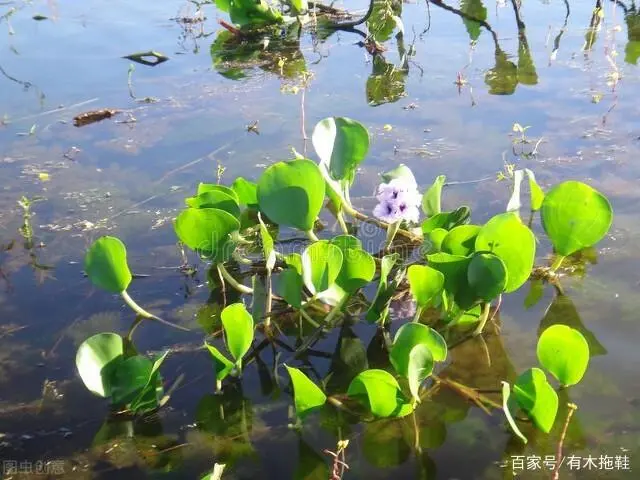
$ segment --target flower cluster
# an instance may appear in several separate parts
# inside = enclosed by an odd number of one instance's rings
[[[422,195],[418,192],[415,180],[411,178],[396,178],[387,183],[379,185],[376,197],[380,203],[374,208],[373,213],[375,217],[388,223],[393,223],[404,220],[418,224],[419,216],[419,206],[421,202]]]

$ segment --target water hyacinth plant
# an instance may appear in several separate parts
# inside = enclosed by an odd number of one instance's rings
[[[220,329],[204,341],[213,361],[217,394],[242,387],[242,373],[254,362],[259,365],[259,351],[267,346],[285,350],[270,372],[259,366],[265,379],[291,395],[298,423],[318,411],[344,413],[368,420],[410,416],[434,387],[443,385],[484,409],[501,409],[513,432],[523,440],[518,413],[525,414],[540,431],[549,432],[557,417],[558,396],[546,372],[563,388],[580,382],[587,369],[591,346],[581,331],[566,325],[547,325],[538,339],[537,354],[540,364],[502,382],[502,403],[442,374],[451,349],[470,339],[481,336],[498,315],[503,296],[520,290],[531,278],[549,280],[559,289],[558,274],[565,260],[583,248],[594,246],[605,236],[612,222],[612,209],[606,197],[588,185],[573,181],[563,182],[544,192],[529,169],[514,175],[513,192],[506,211],[495,214],[485,222],[472,222],[472,211],[465,205],[448,205],[442,200],[447,178],[440,176],[422,189],[406,164],[382,174],[371,216],[359,210],[351,194],[358,167],[367,156],[370,140],[367,128],[353,119],[332,116],[317,123],[312,139],[317,159],[301,158],[278,161],[267,167],[255,183],[239,177],[228,186],[201,182],[173,222],[177,239],[207,265],[209,288],[225,300],[219,314]],[[114,398],[123,374],[98,376],[106,368],[125,371],[124,363],[140,363],[140,382],[116,398],[134,409],[156,381],[157,365],[145,360],[116,360],[124,355],[116,334],[107,334],[81,347],[77,368],[90,391]],[[362,328],[374,329],[383,361],[375,366],[350,360],[362,355],[348,351],[351,368],[345,377],[321,376],[301,361],[327,333],[340,328],[339,348],[362,349],[356,336],[350,338],[346,332],[362,318]],[[105,236],[90,246],[86,263],[87,274],[97,286],[121,295],[139,316],[155,318],[127,300],[126,290],[131,280],[123,242]],[[415,301],[415,312],[410,318],[391,322],[391,304],[402,297]],[[529,179],[531,216],[526,224],[520,216],[520,183],[526,174]],[[546,235],[554,250],[551,264],[541,266],[536,233]],[[365,223],[386,231],[386,241],[379,251],[371,248]],[[283,332],[295,325],[297,344],[288,346]],[[333,215],[341,231],[325,229],[326,216]],[[283,234],[296,234],[297,250],[291,251]],[[284,366],[291,381],[285,386],[278,372]],[[533,226],[534,213],[540,212],[540,227]],[[242,300],[226,302],[233,290]]]

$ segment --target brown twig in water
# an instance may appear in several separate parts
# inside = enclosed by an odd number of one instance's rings
[[[333,457],[332,470],[330,474],[329,480],[341,480],[345,470],[349,469],[348,463],[347,465],[344,451],[345,452],[349,442],[348,440],[339,440],[337,447],[337,452],[333,452],[325,448],[322,452]]]
[[[556,456],[556,463],[552,477],[552,480],[559,480],[559,472],[562,461],[563,447],[567,432],[570,421],[574,413],[577,409],[577,405],[573,403],[567,403],[569,409],[561,435],[558,446]]]

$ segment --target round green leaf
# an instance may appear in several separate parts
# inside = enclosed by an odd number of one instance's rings
[[[444,276],[444,289],[451,294],[456,294],[457,292],[467,288],[466,274],[470,258],[463,256],[447,254],[443,252],[427,255],[428,265],[441,272]]]
[[[340,273],[343,263],[343,255],[341,249],[325,240],[315,242],[306,248],[302,256],[302,273],[305,286],[314,294],[326,290],[334,284]]]
[[[358,122],[344,117],[330,117],[321,121],[315,126],[312,137],[312,142],[315,150],[322,163],[326,164],[332,177],[336,180],[344,180],[351,184],[354,180],[357,167],[367,155],[369,147],[369,134],[366,128]]]
[[[209,191],[206,191],[193,197],[186,198],[185,202],[189,207],[198,209],[205,208],[213,208],[223,210],[238,218],[240,215],[240,209],[237,200],[226,192],[218,190],[213,190]]]
[[[425,242],[426,246],[430,249],[427,251],[436,252],[440,252],[442,247],[442,243],[444,239],[448,234],[448,231],[442,228],[436,228],[428,232],[429,241],[432,245],[430,247],[427,242]]]
[[[232,184],[231,188],[236,194],[238,198],[238,203],[244,205],[257,205],[257,185],[253,182],[248,181],[242,177],[237,177]]]
[[[153,362],[148,358],[139,355],[126,358],[118,364],[111,374],[109,381],[111,385],[111,400],[114,405],[126,405],[132,402],[142,391],[146,385],[151,375],[153,367]]]
[[[410,390],[413,397],[416,401],[420,401],[419,394],[419,389],[423,381],[433,372],[434,361],[430,348],[425,344],[421,343],[413,347],[409,353],[408,372],[407,376]]]
[[[537,368],[531,368],[519,376],[513,388],[513,396],[519,405],[527,414],[538,428],[548,434],[554,423],[557,413],[559,403],[557,394],[547,380],[546,376],[543,371]]]
[[[422,227],[423,234],[428,234],[435,229],[443,229],[448,231],[457,226],[467,224],[470,220],[471,211],[468,206],[463,206],[453,211],[447,212],[443,212],[433,215],[423,222]]]
[[[347,395],[360,401],[367,405],[372,413],[376,416],[383,417],[397,416],[401,412],[407,414],[411,412],[404,412],[403,408],[404,403],[398,382],[391,374],[386,371],[377,369],[372,369],[362,372],[353,379],[348,388]]]
[[[407,276],[410,286],[410,290],[414,299],[420,307],[425,308],[431,305],[435,299],[439,298],[444,287],[445,277],[441,272],[431,267],[424,265],[411,265],[407,271]]]
[[[503,261],[496,255],[489,253],[476,253],[472,257],[467,270],[467,280],[476,297],[486,302],[490,302],[503,292],[508,280],[507,271]]]
[[[339,247],[343,252],[347,249],[351,249],[362,250],[362,243],[357,237],[350,235],[338,235],[330,240],[330,243],[335,245]]]
[[[179,239],[186,245],[193,250],[217,263],[222,263],[230,258],[235,249],[235,244],[230,238],[231,233],[238,230],[240,226],[239,221],[229,213],[222,210],[210,208],[195,209],[190,208],[180,213],[175,222],[174,228]]]
[[[209,192],[215,191],[224,193],[232,197],[236,203],[240,203],[239,197],[236,191],[232,187],[228,187],[223,185],[215,184],[200,183],[197,188],[196,197],[204,193]]]
[[[260,209],[275,223],[294,227],[304,231],[311,230],[319,213],[322,208],[325,195],[325,182],[318,167],[313,161],[306,159],[283,162],[279,162],[267,168],[258,181],[257,196]]]
[[[127,255],[126,248],[122,241],[115,237],[107,236],[103,236],[94,242],[85,255],[85,271],[93,284],[105,290],[115,293],[119,293],[127,289],[132,280],[132,276],[127,263]]]
[[[308,414],[325,404],[327,397],[321,389],[306,376],[303,372],[296,368],[285,365],[292,382],[294,393],[294,401],[297,415],[300,419],[304,419]]]
[[[347,292],[354,292],[368,284],[372,280],[375,275],[376,270],[376,266],[374,258],[364,250],[349,248],[343,251],[343,261],[341,269],[336,282],[338,286]]]
[[[124,350],[122,337],[115,333],[101,333],[91,337],[83,342],[78,349],[76,356],[76,366],[79,374],[87,389],[96,395],[103,397],[109,397],[111,394],[111,390],[108,377],[115,363],[122,359]]]
[[[278,291],[287,302],[292,306],[296,308],[300,308],[302,303],[302,290],[303,286],[302,271],[302,260],[300,254],[294,253],[284,257],[288,267],[277,276],[278,284]]]
[[[461,225],[455,227],[449,231],[446,237],[442,240],[441,249],[443,252],[455,255],[467,256],[474,252],[476,238],[481,228],[480,226],[474,225]]]
[[[536,247],[534,234],[528,227],[523,224],[516,213],[508,212],[493,217],[482,227],[476,239],[475,248],[476,252],[488,251],[498,256],[503,261],[507,271],[507,282],[504,291],[508,293],[516,290],[526,282],[530,275],[534,262]]]
[[[227,359],[215,346],[208,344],[205,340],[205,346],[209,352],[212,358],[214,365],[214,370],[216,374],[216,379],[221,382],[223,380],[234,370],[235,364]]]
[[[576,181],[567,181],[556,186],[549,191],[542,202],[541,215],[543,227],[550,239],[556,252],[563,256],[568,256],[584,248],[594,245],[604,237],[611,226],[613,215],[612,207],[606,197],[590,186]]]
[[[434,361],[444,361],[447,356],[447,344],[443,337],[435,330],[423,324],[412,322],[403,325],[396,333],[390,353],[390,360],[394,368],[400,375],[405,377],[408,375],[410,356],[411,351],[416,345],[425,344],[429,349]]]
[[[226,341],[228,350],[236,361],[236,365],[241,365],[241,361],[243,357],[249,349],[254,337],[254,322],[251,315],[242,303],[236,303],[226,307],[221,314],[221,318],[225,333]]]
[[[537,356],[540,363],[546,369],[562,384],[566,386],[574,385],[580,381],[587,369],[590,356],[588,343],[583,335],[577,330],[561,324],[556,324],[544,330],[538,341],[537,348]]]
[[[441,213],[441,195],[442,189],[446,180],[446,175],[439,175],[434,181],[434,182],[427,190],[423,196],[422,201],[422,208],[425,214],[430,217]]]

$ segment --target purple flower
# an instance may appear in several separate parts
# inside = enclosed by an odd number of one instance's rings
[[[396,178],[387,183],[379,185],[376,198],[381,202],[374,209],[373,213],[375,217],[388,223],[394,223],[401,220],[417,223],[420,215],[418,208],[421,202],[422,196],[417,189],[417,185],[414,179],[410,178]]]

